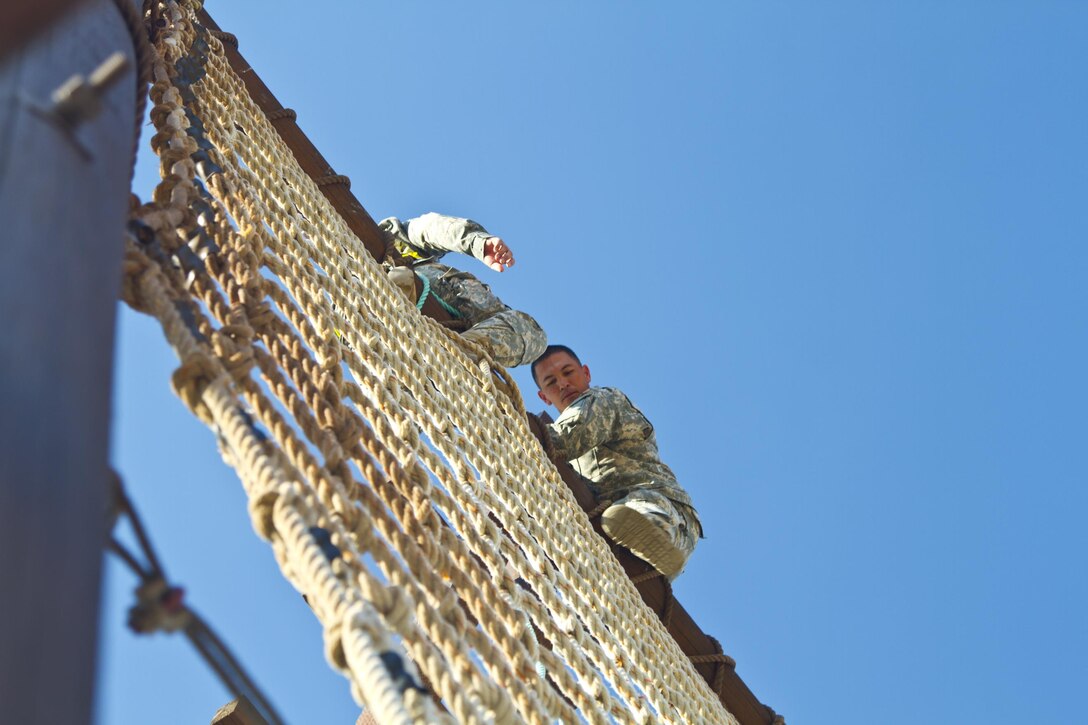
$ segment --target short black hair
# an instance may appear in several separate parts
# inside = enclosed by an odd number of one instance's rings
[[[579,366],[582,364],[580,359],[576,353],[570,348],[564,345],[554,344],[549,344],[544,351],[531,365],[531,371],[534,381],[540,387],[536,372],[538,364],[551,355],[562,352],[571,356]]]

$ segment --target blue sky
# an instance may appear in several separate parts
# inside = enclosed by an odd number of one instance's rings
[[[664,457],[695,498],[708,534],[675,589],[704,630],[718,637],[755,694],[795,723],[1067,722],[1088,669],[1085,507],[1086,271],[1088,6],[1075,2],[643,2],[307,4],[246,1],[208,4],[219,24],[240,37],[242,51],[375,218],[435,211],[472,217],[508,240],[519,263],[501,277],[463,259],[509,303],[536,315],[552,339],[578,349],[599,383],[623,388],[655,423]],[[168,391],[174,360],[153,322],[126,310],[120,315],[113,455],[173,577],[293,722],[354,722],[347,684],[324,665],[320,629],[251,529],[240,485],[216,454],[214,439]],[[199,722],[230,699],[180,638],[134,638],[122,626],[134,582],[111,562],[104,601],[99,723]],[[136,184],[145,196],[155,172],[145,157]]]

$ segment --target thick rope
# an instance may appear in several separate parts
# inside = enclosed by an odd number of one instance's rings
[[[283,721],[274,708],[226,645],[201,617],[184,603],[184,591],[179,587],[170,585],[141,519],[124,490],[120,477],[112,471],[114,516],[113,527],[122,516],[129,522],[143,556],[144,563],[115,538],[111,538],[108,548],[138,576],[140,583],[136,590],[137,603],[129,610],[128,625],[134,632],[146,634],[162,631],[169,632],[182,631],[228,690],[236,697],[246,697],[270,725],[282,725]]]
[[[349,177],[343,175],[331,174],[314,180],[318,187],[323,187],[337,185],[341,185],[350,189],[351,183]]]
[[[735,722],[642,601],[529,432],[518,386],[480,350],[417,312],[394,287],[300,167],[226,62],[221,39],[196,23],[193,2],[158,2],[150,16],[159,19],[151,114],[163,180],[150,203],[135,207],[126,250],[123,299],[159,319],[181,362],[171,381],[184,403],[217,433],[223,457],[238,473],[247,494],[254,527],[269,542],[286,577],[304,594],[324,627],[327,659],[350,680],[355,698],[380,722],[650,722]],[[444,711],[427,694],[426,681],[441,699]]]
[[[267,112],[266,116],[268,120],[273,122],[279,120],[288,119],[293,121],[297,119],[297,114],[293,109],[287,108],[283,108],[276,110]]]
[[[724,682],[726,669],[735,669],[736,663],[732,657],[724,654],[720,643],[715,637],[708,637],[711,641],[715,649],[715,653],[707,655],[696,655],[690,657],[692,663],[696,664],[711,663],[716,664],[714,679],[712,683],[713,690],[720,695]]]
[[[121,15],[132,38],[136,68],[135,78],[136,86],[135,132],[133,142],[131,175],[134,175],[139,143],[140,131],[144,123],[147,106],[147,90],[152,76],[152,57],[153,51],[148,36],[148,30],[142,12],[136,8],[132,0],[115,0],[115,5]]]
[[[221,41],[225,45],[229,45],[237,49],[239,48],[239,42],[237,36],[231,33],[213,29],[208,29],[209,35]]]

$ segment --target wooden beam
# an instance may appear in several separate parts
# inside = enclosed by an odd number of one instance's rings
[[[0,723],[85,723],[91,720],[102,559],[109,505],[108,455],[114,324],[136,123],[135,63],[132,37],[114,1],[96,0],[65,16],[0,65],[0,216],[4,225],[0,256],[0,391],[0,581],[5,583],[0,624]],[[67,127],[49,116],[51,92],[76,73],[87,77],[116,51],[128,59],[128,66],[102,96],[101,112]],[[5,3],[41,9],[39,3]]]

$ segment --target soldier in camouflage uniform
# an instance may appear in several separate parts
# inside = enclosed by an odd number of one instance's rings
[[[702,527],[689,495],[680,486],[670,468],[660,460],[653,426],[620,390],[613,388],[590,387],[590,371],[568,347],[551,344],[531,367],[542,401],[556,406],[561,415],[548,427],[556,452],[580,474],[591,481],[598,501],[612,501],[602,515],[602,527],[611,538],[649,563],[671,580],[680,574],[702,534]]]
[[[515,263],[512,253],[501,238],[491,235],[479,224],[471,220],[428,213],[405,222],[395,218],[384,219],[379,224],[389,240],[387,262],[396,265],[407,264],[414,276],[399,266],[390,271],[393,279],[421,308],[427,296],[432,296],[455,317],[464,321],[469,328],[461,336],[485,348],[495,362],[507,368],[529,363],[542,353],[546,345],[546,334],[529,314],[508,307],[492,293],[488,286],[469,273],[438,263],[442,256],[451,251],[471,255],[499,273]],[[415,277],[422,281],[423,289],[417,298]]]

